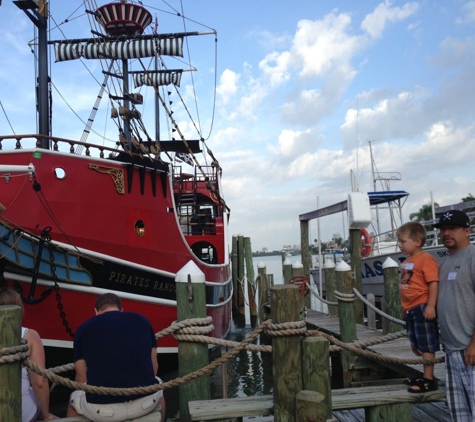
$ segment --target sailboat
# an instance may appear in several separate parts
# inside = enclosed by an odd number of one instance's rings
[[[122,298],[124,310],[140,312],[151,321],[156,332],[168,327],[177,318],[175,276],[190,261],[204,273],[206,282],[207,314],[212,317],[214,329],[211,335],[221,339],[230,331],[232,287],[227,232],[230,211],[222,191],[222,168],[200,133],[188,140],[173,116],[172,101],[166,100],[173,90],[178,93],[184,72],[195,68],[175,69],[166,64],[167,58],[182,57],[185,38],[211,34],[216,36],[216,31],[160,33],[153,27],[153,15],[138,1],[117,1],[84,11],[95,25],[90,38],[49,40],[49,3],[45,0],[18,0],[13,3],[26,14],[37,30],[37,133],[0,135],[0,285],[16,288],[21,294],[25,307],[24,325],[38,330],[48,351],[71,351],[75,329],[92,314],[95,300],[100,293],[114,292]],[[48,65],[51,50],[58,66],[71,61],[99,61],[102,66],[100,89],[83,133],[72,139],[51,134],[52,83]],[[140,110],[144,102],[144,86],[155,94],[150,96],[161,108],[153,114],[167,117],[173,139],[161,139],[159,128],[147,129]],[[116,126],[116,137],[113,143],[104,142],[92,128],[101,100],[109,104],[111,117]],[[158,341],[158,353],[177,353],[177,343],[170,335]]]
[[[410,193],[404,190],[391,190],[390,181],[401,180],[401,175],[397,173],[381,173],[376,170],[372,153],[371,142],[369,146],[372,167],[371,172],[374,191],[366,192],[372,216],[371,220],[365,228],[361,228],[361,269],[362,295],[373,294],[379,303],[385,294],[383,265],[389,257],[398,264],[405,260],[406,256],[402,254],[397,244],[396,232],[398,227],[404,223],[402,210]],[[444,245],[439,241],[437,230],[432,227],[437,221],[437,217],[448,211],[456,209],[465,211],[471,218],[475,216],[475,201],[471,201],[439,207],[433,206],[433,218],[420,223],[426,227],[428,236],[423,250],[432,255],[440,265],[449,253]],[[307,220],[324,217],[332,214],[346,212],[350,214],[349,207],[349,199],[300,215],[299,220]],[[326,295],[325,275],[322,264],[311,270],[312,279],[320,290]],[[386,219],[390,226],[388,230],[381,230],[381,221],[382,212],[388,213]],[[357,183],[352,171],[350,175],[352,192],[358,192]],[[377,182],[381,182],[382,189],[377,190]],[[350,258],[348,254],[344,258],[349,264]],[[475,234],[470,241],[475,242]],[[333,260],[331,254],[328,259]]]

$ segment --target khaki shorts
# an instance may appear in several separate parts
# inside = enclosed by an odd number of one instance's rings
[[[152,412],[159,403],[159,399],[163,396],[163,390],[160,390],[153,394],[142,398],[122,403],[100,404],[88,403],[86,400],[85,391],[77,390],[70,395],[70,403],[79,414],[83,415],[93,421],[98,422],[119,422],[131,419],[135,419]]]

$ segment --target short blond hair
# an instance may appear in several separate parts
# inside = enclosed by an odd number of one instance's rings
[[[424,246],[427,236],[426,231],[424,227],[421,223],[412,221],[404,224],[397,229],[396,234],[399,238],[400,235],[407,235],[411,240],[415,240],[420,239]]]

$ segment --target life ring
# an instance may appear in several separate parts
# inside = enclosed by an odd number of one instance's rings
[[[367,230],[366,229],[362,229],[360,230],[361,242],[361,256],[364,258],[369,256],[372,250],[372,247],[371,238]]]

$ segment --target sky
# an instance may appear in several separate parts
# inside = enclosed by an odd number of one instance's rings
[[[158,19],[158,32],[173,32],[183,30],[217,30],[217,36],[192,37],[189,43],[191,56],[186,56],[197,70],[183,77],[181,88],[186,99],[196,92],[201,133],[223,169],[223,196],[231,210],[229,235],[250,236],[253,250],[280,250],[283,246],[300,244],[299,215],[346,199],[353,186],[362,192],[374,191],[370,153],[371,145],[376,175],[391,179],[389,189],[406,191],[410,194],[403,208],[403,221],[433,199],[441,206],[461,202],[461,198],[475,193],[473,156],[475,149],[475,1],[449,0],[396,1],[230,0],[142,0],[143,5]],[[28,44],[34,37],[31,22],[10,0],[4,0],[0,7],[0,25],[3,35],[0,47],[0,133],[35,133],[33,55]],[[90,71],[76,62],[53,65],[54,101],[53,134],[78,139],[84,126],[71,109],[85,122],[99,89],[82,82]],[[79,23],[81,0],[52,0],[50,5],[52,37],[60,40],[63,35],[85,37],[90,29]],[[346,238],[346,213],[310,221],[309,243],[318,238],[327,242],[337,233]],[[183,113],[177,108],[180,128],[195,139]],[[389,222],[380,209],[381,230]],[[383,190],[380,181],[375,189]],[[66,104],[62,98],[73,98]]]

